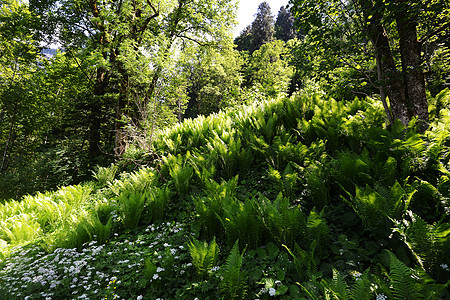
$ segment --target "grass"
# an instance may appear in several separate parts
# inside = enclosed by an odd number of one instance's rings
[[[337,102],[322,95],[297,95],[262,101],[245,107],[187,121],[161,132],[152,143],[158,160],[140,161],[152,167],[121,174],[116,166],[99,168],[94,176],[97,180],[0,204],[0,299],[7,299],[240,299],[321,299],[339,294],[338,299],[350,299],[356,294],[368,293],[371,299],[400,299],[403,291],[401,282],[407,282],[428,299],[448,298],[450,241],[449,237],[450,187],[450,95],[439,95],[439,111],[426,133],[418,134],[413,121],[407,129],[398,124],[386,126],[382,104],[370,99]]]

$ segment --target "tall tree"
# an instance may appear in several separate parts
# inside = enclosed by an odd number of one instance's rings
[[[248,51],[251,53],[258,49],[264,44],[270,42],[274,39],[274,18],[271,12],[270,5],[265,1],[259,4],[255,18],[251,25],[244,30],[235,40],[238,50],[243,50]]]
[[[352,1],[318,1],[302,0],[292,2],[292,9],[298,19],[298,24],[304,28],[307,34],[311,36],[334,56],[340,57],[346,49],[352,49],[360,53],[372,49],[377,63],[378,80],[377,84],[381,95],[385,95],[389,98],[390,110],[385,100],[386,113],[394,119],[400,119],[405,126],[413,117],[418,117],[421,129],[426,129],[428,121],[428,110],[426,97],[424,76],[422,68],[422,45],[438,34],[446,30],[449,24],[449,6],[447,1],[412,1],[394,0],[386,1],[378,0],[366,1],[362,0]],[[400,62],[397,61],[395,51],[398,47],[400,54]],[[366,43],[359,43],[365,38],[356,32],[365,34]]]
[[[30,91],[29,90],[27,84],[30,78],[37,67],[37,62],[38,52],[37,43],[33,38],[33,30],[27,25],[33,21],[33,17],[25,4],[20,1],[14,0],[9,0],[0,2],[0,146],[0,174],[7,169],[12,154],[17,146],[17,141],[20,136],[20,131],[23,126],[23,120],[25,111],[29,111],[30,106],[27,102]]]
[[[102,114],[102,103],[115,102],[115,152],[118,156],[124,151],[125,145],[124,125],[123,120],[126,113],[134,119],[136,108],[131,100],[137,97],[147,101],[155,95],[155,90],[164,70],[177,55],[171,55],[176,52],[175,48],[180,47],[187,43],[218,45],[228,38],[231,26],[233,25],[235,5],[229,0],[218,2],[214,1],[186,0],[157,2],[149,0],[117,0],[111,1],[91,0],[87,1],[75,0],[54,1],[52,8],[56,22],[50,22],[58,25],[60,41],[68,51],[75,48],[87,51],[98,57],[92,88],[94,100],[91,107],[90,146],[92,156],[99,155],[99,118]],[[31,1],[37,12],[42,11],[40,1]],[[48,1],[44,1],[48,12]]]
[[[252,43],[250,49],[249,49],[251,53],[260,48],[264,44],[272,41],[274,36],[274,18],[272,14],[270,6],[268,2],[264,1],[258,6],[257,13],[255,19],[252,23],[252,32],[253,38]]]
[[[252,46],[252,38],[253,38],[251,25],[248,25],[239,35],[239,36],[235,38],[234,42],[237,46],[237,50],[240,51],[249,51]]]
[[[289,64],[289,56],[290,50],[287,44],[281,40],[275,40],[275,41],[262,45],[258,50],[254,51],[252,55],[249,59],[248,67],[246,71],[246,87],[254,87],[265,94],[272,97],[282,92],[286,92],[293,74],[293,69]]]
[[[238,51],[229,47],[225,47],[219,51],[210,48],[193,49],[194,53],[183,52],[184,58],[183,69],[187,70],[186,79],[186,85],[189,98],[187,108],[184,117],[195,117],[200,114],[208,115],[235,104],[235,101],[238,97],[240,86],[242,81],[241,68],[244,61]]]
[[[295,20],[294,17],[290,11],[283,6],[281,6],[276,19],[274,27],[275,27],[275,38],[282,40],[286,42],[291,39],[297,38],[297,34],[294,27]]]

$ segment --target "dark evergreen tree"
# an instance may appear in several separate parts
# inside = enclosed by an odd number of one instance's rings
[[[258,6],[257,14],[251,26],[253,40],[250,46],[250,51],[251,53],[256,50],[260,48],[264,44],[273,41],[275,32],[274,27],[274,18],[271,12],[271,9],[268,3],[265,1]]]
[[[252,42],[252,32],[251,25],[248,25],[240,34],[234,41],[234,42],[237,46],[237,50],[240,51],[250,51],[250,49]]]
[[[289,40],[297,37],[297,34],[294,27],[294,23],[295,19],[291,12],[283,6],[281,6],[275,23],[275,38],[281,40],[285,41],[285,42]]]
[[[264,44],[270,42],[274,40],[274,35],[275,31],[274,26],[274,18],[271,12],[270,7],[268,3],[264,1],[259,6],[254,20],[251,25],[246,27],[246,28],[234,41],[237,45],[237,50],[243,50],[248,51],[251,53],[258,49]]]

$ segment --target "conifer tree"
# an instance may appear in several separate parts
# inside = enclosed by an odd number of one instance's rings
[[[283,6],[281,6],[280,10],[277,17],[275,24],[275,38],[281,40],[285,41],[285,42],[289,40],[297,37],[294,26],[294,21],[295,21],[294,17],[290,11]]]
[[[255,19],[251,25],[253,38],[250,48],[250,53],[260,48],[264,44],[272,41],[274,37],[275,30],[274,29],[274,19],[269,4],[265,1],[258,6],[257,13]]]
[[[254,20],[251,25],[246,27],[246,29],[234,40],[237,45],[237,49],[241,51],[243,50],[252,53],[257,50],[263,45],[274,40],[274,35],[275,31],[274,26],[274,18],[271,12],[270,5],[264,0],[259,6]]]

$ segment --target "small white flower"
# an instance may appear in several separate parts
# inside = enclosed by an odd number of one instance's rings
[[[441,264],[440,267],[445,270],[448,270],[448,265],[446,264]]]
[[[142,297],[144,296],[140,295],[135,299],[137,300],[141,300],[144,298]]]
[[[157,268],[157,273],[164,271],[165,271],[165,269],[160,267]]]
[[[159,278],[159,275],[158,274],[154,274],[153,277],[154,281],[155,280]]]
[[[379,294],[376,296],[376,300],[386,300],[387,298],[387,296],[383,294]]]
[[[269,291],[269,295],[271,296],[275,296],[276,291],[275,288],[270,288]]]

